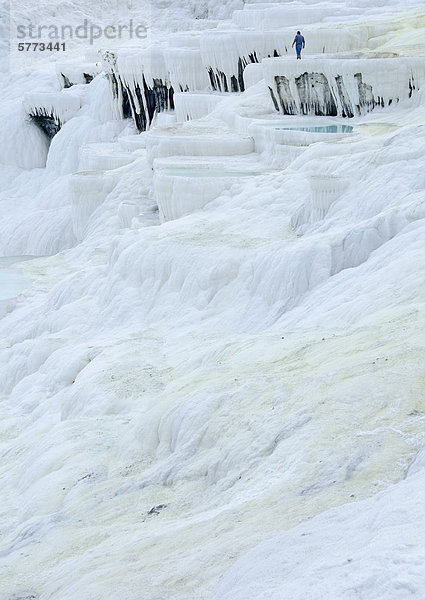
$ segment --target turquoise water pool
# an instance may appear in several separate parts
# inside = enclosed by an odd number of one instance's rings
[[[30,285],[30,281],[23,275],[21,269],[14,267],[14,263],[20,262],[25,260],[29,260],[35,257],[21,256],[19,257],[0,257],[0,300],[7,300],[15,297]]]
[[[314,126],[282,127],[276,127],[276,129],[282,130],[286,130],[301,131],[313,133],[330,133],[334,134],[339,133],[350,133],[353,131],[353,127],[348,125],[338,124],[331,124],[333,125],[319,126]]]

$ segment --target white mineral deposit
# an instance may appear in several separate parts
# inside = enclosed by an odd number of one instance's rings
[[[303,0],[267,2],[243,0],[104,0],[97,2],[46,0],[0,0],[0,210],[0,600],[421,600],[425,599],[425,9],[423,0]],[[29,38],[29,25],[76,30],[84,24],[105,29],[57,40],[58,50],[42,36]],[[114,34],[118,26],[147,24],[144,35]],[[306,41],[299,61],[291,44],[298,29]]]

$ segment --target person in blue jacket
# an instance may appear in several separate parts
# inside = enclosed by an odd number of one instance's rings
[[[301,61],[301,52],[305,47],[305,40],[303,36],[301,35],[300,31],[297,31],[297,33],[292,44],[292,47],[296,47],[297,60],[300,59]]]

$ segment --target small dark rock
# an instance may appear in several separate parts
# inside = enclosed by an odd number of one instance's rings
[[[159,514],[162,509],[166,508],[167,505],[165,504],[160,504],[153,507],[149,510],[147,514],[150,515],[152,515]]]

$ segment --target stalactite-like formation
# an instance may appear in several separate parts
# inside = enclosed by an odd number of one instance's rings
[[[30,119],[47,135],[49,139],[52,139],[58,132],[61,128],[62,124],[59,118],[53,113],[48,113],[42,109],[39,109],[29,114]]]
[[[144,131],[148,129],[156,113],[174,109],[174,104],[173,100],[174,92],[173,88],[166,82],[161,79],[154,78],[153,85],[148,85],[144,76],[141,77],[141,85],[135,82],[133,86],[125,84],[117,73],[112,73],[110,78],[114,99],[119,104],[123,119],[132,117],[136,126],[139,131]]]
[[[425,82],[425,58],[376,58],[352,60],[331,58],[304,60],[300,62],[287,59],[265,59],[262,64],[265,80],[268,85],[275,108],[285,115],[301,114],[306,115],[352,117],[367,113],[378,107],[384,108],[400,101],[409,99]]]

